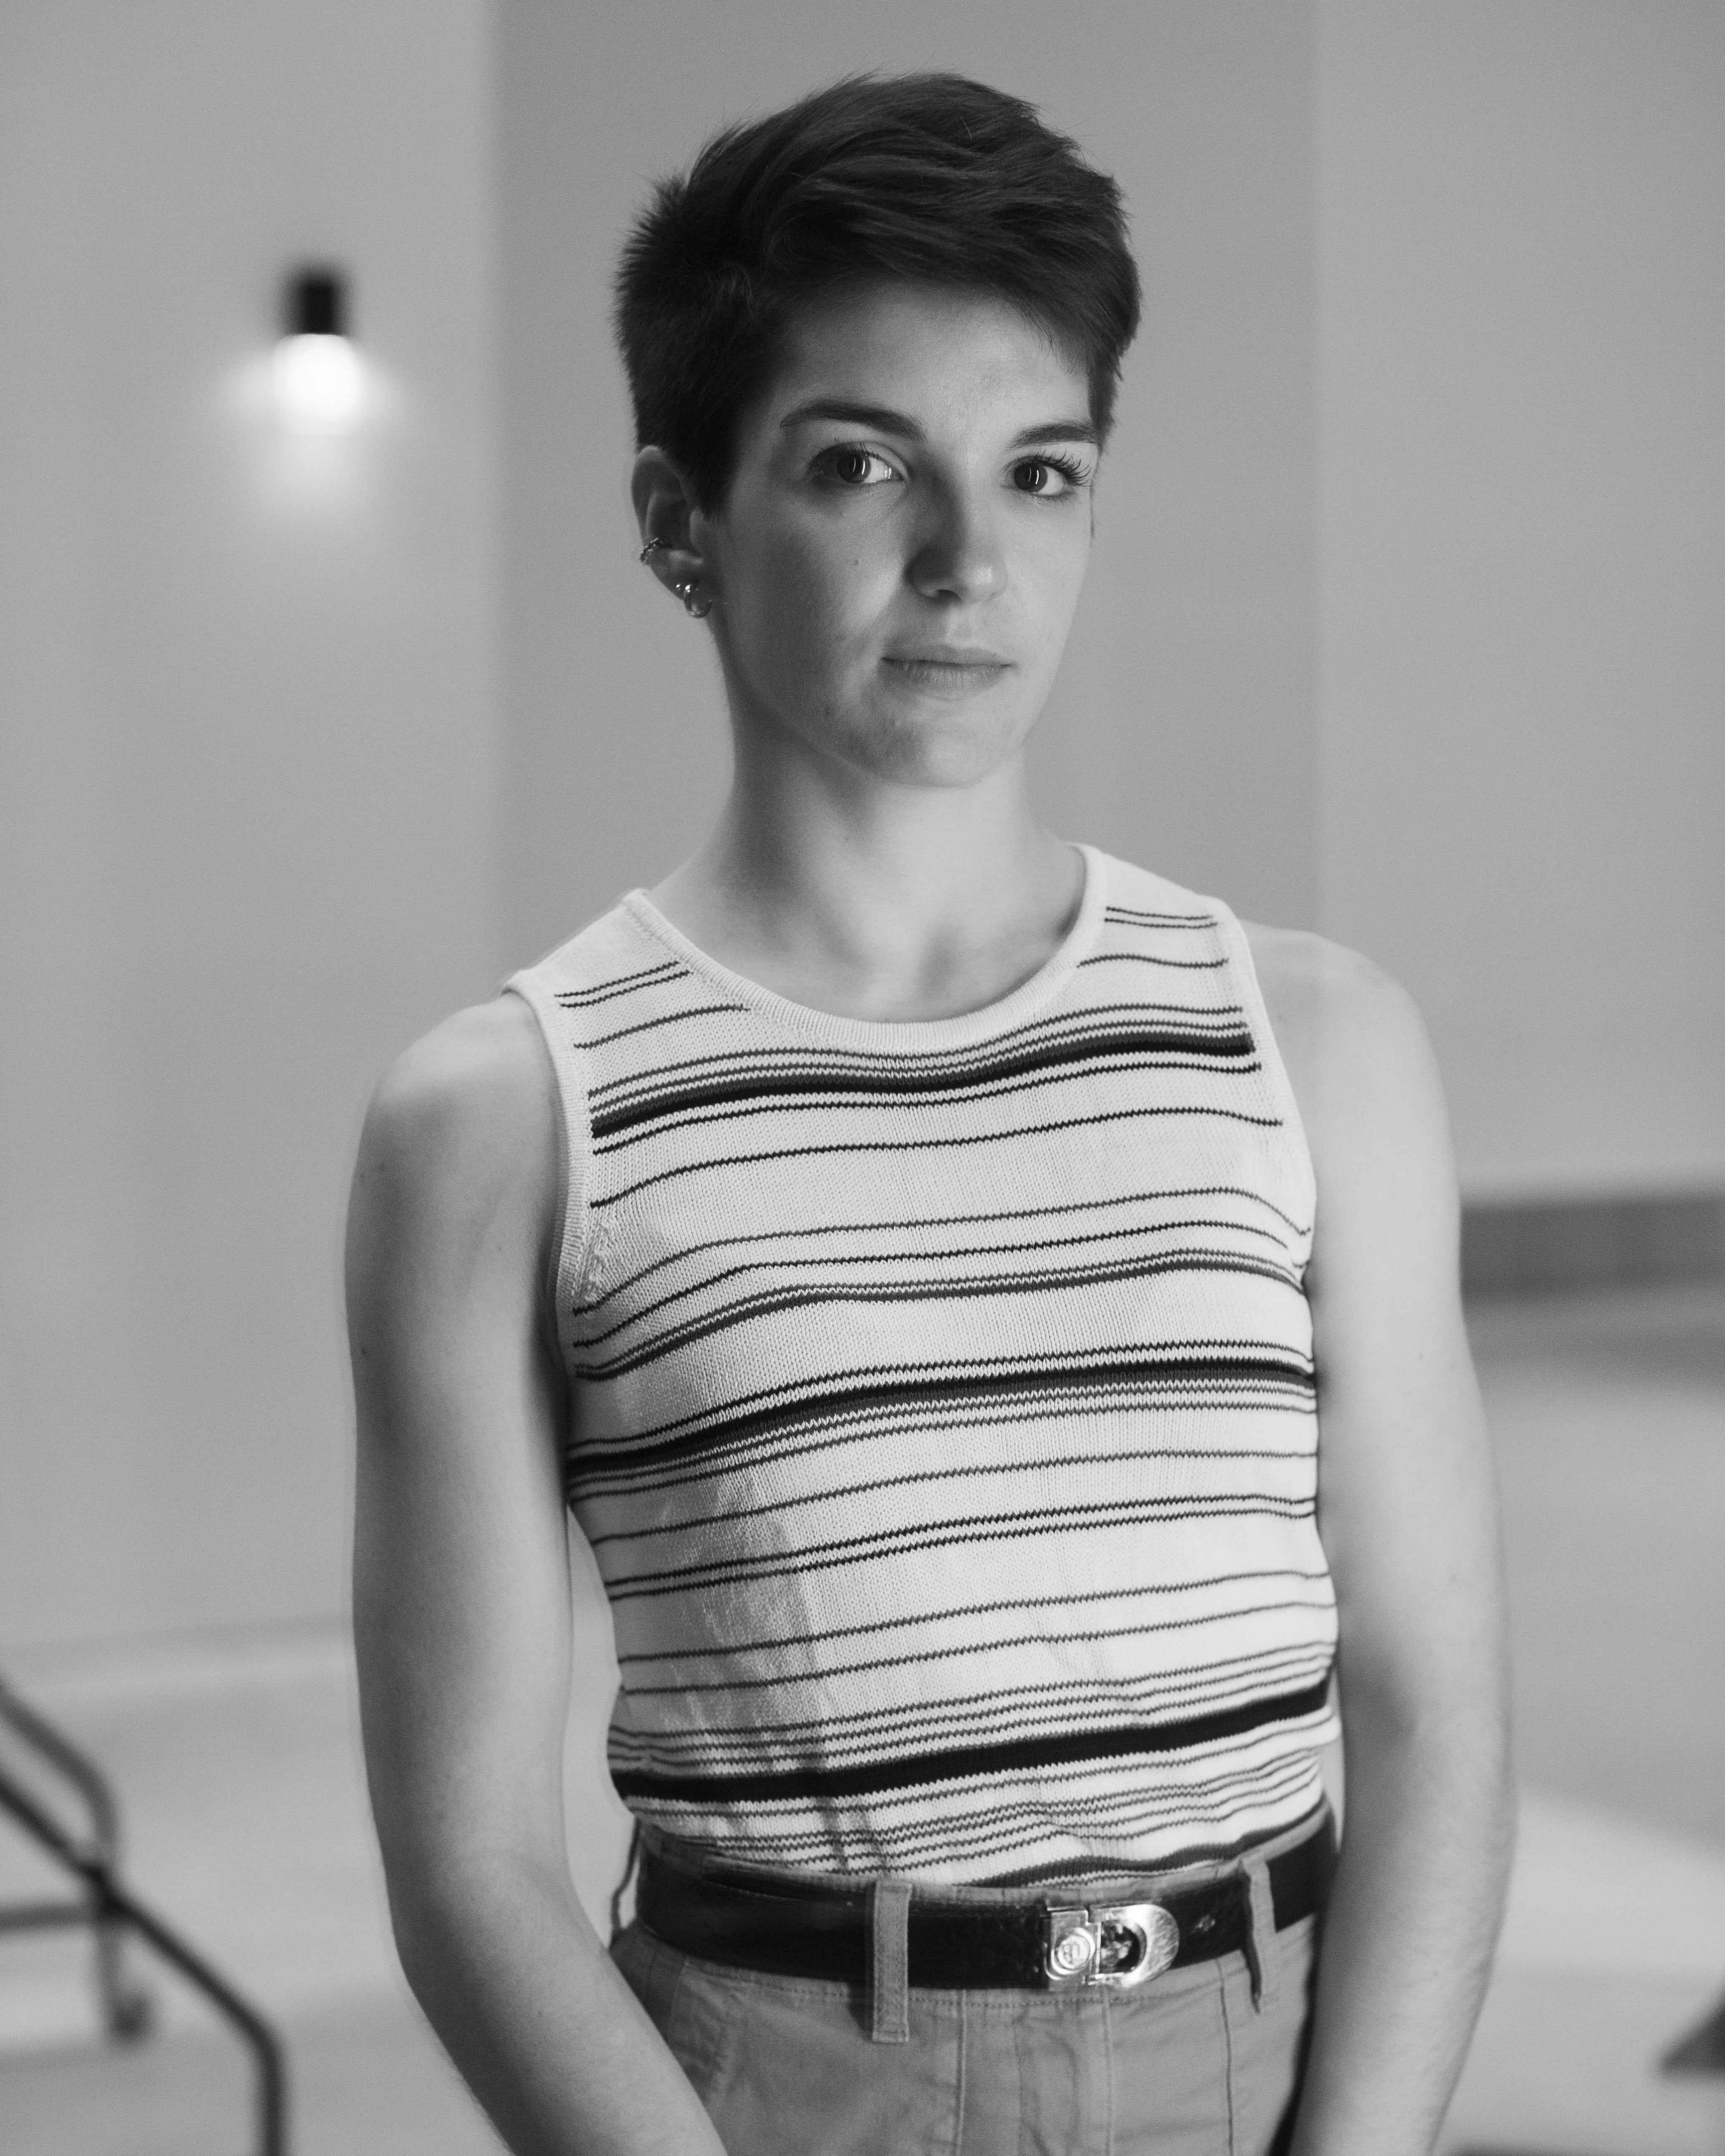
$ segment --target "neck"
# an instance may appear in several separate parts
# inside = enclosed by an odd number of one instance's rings
[[[652,893],[674,924],[732,968],[804,1003],[859,1015],[884,1018],[946,1016],[999,999],[1038,968],[1070,926],[1082,887],[1082,864],[1073,850],[1035,820],[1018,758],[968,788],[819,783],[782,760],[755,768],[739,753],[736,781],[719,822],[703,847]]]

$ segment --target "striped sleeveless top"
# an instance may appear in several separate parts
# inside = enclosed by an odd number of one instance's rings
[[[1312,1168],[1240,928],[1228,909],[1086,847],[1086,890],[1068,937],[1034,978],[989,1008],[934,1022],[863,1021],[797,1005],[727,970],[691,943],[638,891],[508,986],[532,1006],[548,1045],[563,1108],[567,1202],[555,1295],[572,1403],[566,1487],[610,1598],[620,1678],[608,1753],[615,1785],[639,1819],[734,1861],[937,1882],[1031,1884],[1223,1856],[1300,1820],[1322,1796],[1314,1753],[1332,1738],[1335,1604],[1315,1519],[1317,1430],[1310,1316],[1301,1286],[1313,1219]]]

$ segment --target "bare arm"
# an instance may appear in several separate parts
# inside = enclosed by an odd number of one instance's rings
[[[1254,932],[1255,955],[1312,1142],[1319,1187],[1315,1250],[1308,1282],[1316,1331],[1320,1428],[1320,1524],[1337,1594],[1345,1770],[1344,1850],[1324,1933],[1309,2070],[1293,2143],[1296,2156],[1424,2156],[1434,2143],[1478,2013],[1501,1917],[1513,1833],[1503,1615],[1493,1475],[1461,1311],[1456,1196],[1440,1088],[1422,1025],[1406,995],[1363,961],[1312,938]]]
[[[570,1672],[569,1583],[557,1440],[561,1386],[542,1312],[557,1198],[557,1137],[549,1070],[526,1009],[510,997],[454,1019],[403,1057],[379,1088],[362,1141],[349,1219],[347,1290],[359,1433],[354,1608],[366,1757],[398,1944],[410,1984],[445,2047],[516,2156],[718,2156],[720,2143],[686,2080],[611,1963],[578,1903],[566,1860],[561,1774]]]

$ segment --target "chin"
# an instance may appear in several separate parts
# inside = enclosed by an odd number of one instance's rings
[[[984,781],[1019,752],[1028,730],[998,721],[979,724],[974,716],[961,723],[950,713],[936,712],[918,723],[898,714],[880,731],[854,744],[850,761],[885,782],[934,788],[963,788]]]

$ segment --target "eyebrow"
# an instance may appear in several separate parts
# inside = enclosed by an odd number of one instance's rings
[[[850,423],[919,443],[927,439],[926,432],[912,418],[888,408],[839,399],[816,398],[796,407],[779,422],[782,431],[806,422],[824,419]],[[1014,437],[1009,447],[1015,449],[1034,448],[1052,443],[1076,440],[1100,447],[1101,435],[1093,424],[1087,418],[1048,422],[1025,429]]]

